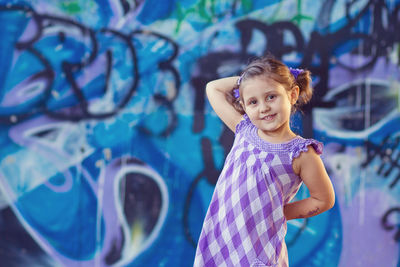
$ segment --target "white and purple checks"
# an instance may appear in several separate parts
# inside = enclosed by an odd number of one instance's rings
[[[308,150],[308,146],[312,145],[318,154],[322,154],[322,144],[316,140],[303,138],[299,136],[286,143],[274,144],[266,142],[257,135],[257,130],[245,113],[244,118],[237,126],[234,143],[232,148],[226,159],[224,167],[219,178],[206,215],[197,248],[194,266],[277,266],[281,267],[288,266],[288,258],[285,238],[287,227],[282,207],[291,200],[297,192],[302,182],[300,178],[292,170],[292,159],[299,156],[302,151]]]

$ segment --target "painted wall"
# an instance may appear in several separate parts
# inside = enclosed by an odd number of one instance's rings
[[[271,53],[293,67],[306,67],[313,72],[315,93],[312,103],[294,118],[293,126],[299,133],[322,141],[325,146],[323,158],[336,190],[336,205],[330,211],[310,219],[289,221],[287,240],[291,266],[399,266],[400,218],[400,67],[400,0],[320,0],[252,0],[164,0],[62,0],[4,1],[0,2],[0,193],[0,266],[191,266],[200,229],[218,176],[234,136],[218,119],[205,98],[204,86],[208,80],[238,73],[251,57]],[[297,198],[307,197],[307,190],[302,187]]]

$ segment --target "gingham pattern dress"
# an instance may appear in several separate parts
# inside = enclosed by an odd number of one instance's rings
[[[293,158],[297,157],[311,145],[318,154],[322,154],[322,144],[314,139],[305,139],[298,136],[288,142],[280,144],[267,143],[257,135],[257,130],[245,113],[243,120],[237,125],[234,143],[232,148],[226,159],[225,164],[217,183],[206,215],[196,251],[194,266],[275,266],[284,267],[288,266],[288,258],[285,237],[287,229],[286,220],[283,213],[283,206],[291,200],[297,192],[302,182],[300,177],[293,173],[292,162]]]

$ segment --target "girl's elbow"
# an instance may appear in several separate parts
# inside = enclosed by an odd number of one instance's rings
[[[319,204],[320,211],[321,213],[329,210],[334,206],[335,202],[335,196],[333,195],[327,195],[323,198],[320,198],[320,206]]]
[[[332,196],[329,197],[325,202],[325,210],[329,210],[329,209],[333,208],[333,207],[335,203],[335,196],[333,193]]]
[[[207,94],[212,90],[212,86],[211,82],[208,82],[205,87],[205,90]]]
[[[334,207],[335,201],[335,193],[333,187],[331,187],[330,190],[327,191],[325,197],[325,206],[326,210],[328,210]]]
[[[216,90],[216,81],[209,81],[206,85],[206,91]]]

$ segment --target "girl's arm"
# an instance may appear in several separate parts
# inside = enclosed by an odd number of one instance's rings
[[[207,96],[212,107],[221,120],[234,132],[237,124],[239,123],[243,116],[226,100],[225,94],[232,90],[236,85],[239,76],[234,77],[230,77],[219,79],[209,82],[206,86],[206,90]]]
[[[305,218],[314,216],[332,208],[335,202],[335,197],[333,187],[329,177],[326,171],[323,163],[320,157],[310,145],[308,151],[301,153],[299,157],[293,160],[293,170],[299,175],[310,192],[310,197],[305,199],[284,205],[284,214],[287,220],[299,218]]]

